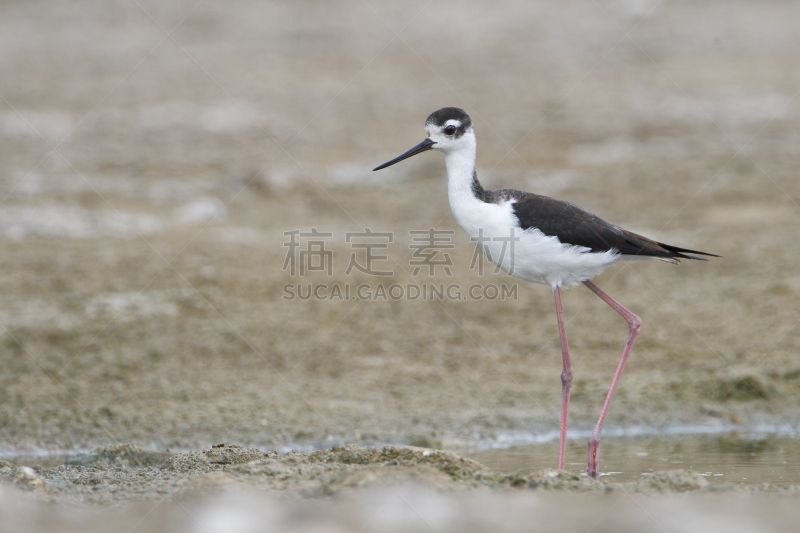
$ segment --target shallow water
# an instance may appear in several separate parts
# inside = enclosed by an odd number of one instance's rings
[[[603,439],[601,449],[601,473],[609,481],[630,482],[658,470],[683,469],[698,472],[712,482],[740,484],[788,484],[800,482],[800,439],[785,436],[762,434],[743,434],[709,435],[688,434],[682,435],[634,436],[609,437]],[[548,442],[501,449],[494,449],[470,454],[470,456],[496,471],[511,473],[533,471],[556,467],[558,452],[558,442]],[[585,473],[586,467],[587,445],[585,440],[568,440],[566,470]]]
[[[36,453],[14,454],[13,453],[0,455],[0,459],[7,461],[17,466],[22,466],[48,468],[54,468],[65,464],[79,454],[77,453],[62,452],[52,453]]]

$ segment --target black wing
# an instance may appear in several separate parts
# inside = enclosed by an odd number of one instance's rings
[[[569,203],[530,193],[504,190],[501,195],[517,198],[512,207],[522,229],[535,228],[550,236],[555,236],[563,243],[585,247],[594,252],[604,252],[614,249],[623,255],[637,255],[669,259],[704,259],[685,254],[689,253],[717,257],[713,254],[681,248],[658,242],[615,226],[579,207]],[[501,191],[487,191],[487,193],[501,193]]]

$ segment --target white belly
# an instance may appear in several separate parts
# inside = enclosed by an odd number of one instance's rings
[[[451,208],[458,224],[484,252],[487,258],[509,274],[531,282],[545,284],[553,288],[574,286],[601,273],[606,267],[620,259],[620,255],[612,252],[590,253],[587,248],[562,243],[555,237],[548,237],[534,227],[524,231],[520,228],[512,207],[513,202],[498,204],[485,203],[474,198],[462,198],[451,198]]]

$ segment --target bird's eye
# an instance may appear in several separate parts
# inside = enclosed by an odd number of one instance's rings
[[[444,130],[444,131],[447,135],[451,135],[455,134],[456,130],[457,130],[456,126],[452,125],[448,125]]]

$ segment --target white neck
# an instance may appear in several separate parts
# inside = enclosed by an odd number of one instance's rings
[[[483,201],[475,196],[473,186],[476,158],[476,141],[473,133],[468,131],[457,150],[449,150],[445,152],[445,156],[448,178],[448,195],[452,213],[457,222],[469,235],[474,236],[481,225],[483,206]]]
[[[457,212],[455,207],[471,200],[476,200],[472,189],[476,158],[476,140],[473,132],[467,132],[461,141],[466,141],[456,150],[446,152],[445,156],[448,178],[448,194],[452,211]]]

